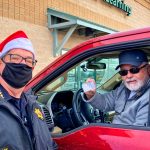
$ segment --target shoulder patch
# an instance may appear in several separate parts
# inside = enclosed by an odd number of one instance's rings
[[[35,108],[34,111],[34,112],[37,116],[39,119],[44,120],[43,114],[42,113],[40,109],[39,108]]]

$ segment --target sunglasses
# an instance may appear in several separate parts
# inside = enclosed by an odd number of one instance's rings
[[[122,76],[126,76],[128,73],[128,71],[133,74],[136,74],[140,72],[140,70],[146,66],[148,65],[146,63],[144,66],[140,67],[134,67],[128,70],[120,70],[118,73]]]

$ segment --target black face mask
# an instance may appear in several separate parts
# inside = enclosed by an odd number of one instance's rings
[[[32,68],[24,64],[9,63],[5,63],[5,67],[2,74],[2,78],[11,86],[15,88],[21,88],[23,87],[31,80],[32,76]]]

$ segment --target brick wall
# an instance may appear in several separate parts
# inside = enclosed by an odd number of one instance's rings
[[[126,30],[132,28],[137,28],[141,27],[150,26],[150,2],[147,0],[123,0],[125,1],[123,2],[132,7],[132,15],[130,16],[126,16],[124,12],[117,8],[104,2],[103,0],[50,0],[0,0],[0,16],[32,23],[39,25],[46,26],[47,24],[47,8],[51,8],[67,13],[77,16],[82,18],[102,25],[119,31]]]
[[[40,25],[45,26],[46,26],[47,21],[47,17],[46,15],[47,9],[46,9],[48,5],[47,4],[47,0],[0,0],[0,16],[9,18],[23,21]]]
[[[65,0],[61,1],[57,0],[55,1],[51,0],[50,2],[49,0],[48,6],[61,11],[66,12],[73,15],[77,16],[102,25],[119,31],[126,30],[133,28],[138,28],[148,26],[150,26],[150,0],[149,2],[146,0],[124,0],[124,3],[132,7],[132,15],[130,16],[126,16],[126,14],[121,10],[113,6],[106,3],[102,0]]]

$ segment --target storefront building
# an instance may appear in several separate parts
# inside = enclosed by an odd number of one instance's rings
[[[0,41],[12,33],[18,30],[24,30],[32,41],[36,51],[38,63],[35,69],[34,75],[38,72],[44,67],[51,62],[57,57],[64,53],[76,45],[88,39],[102,35],[114,33],[119,31],[123,31],[150,26],[150,0],[0,0],[0,30],[1,28]]]

